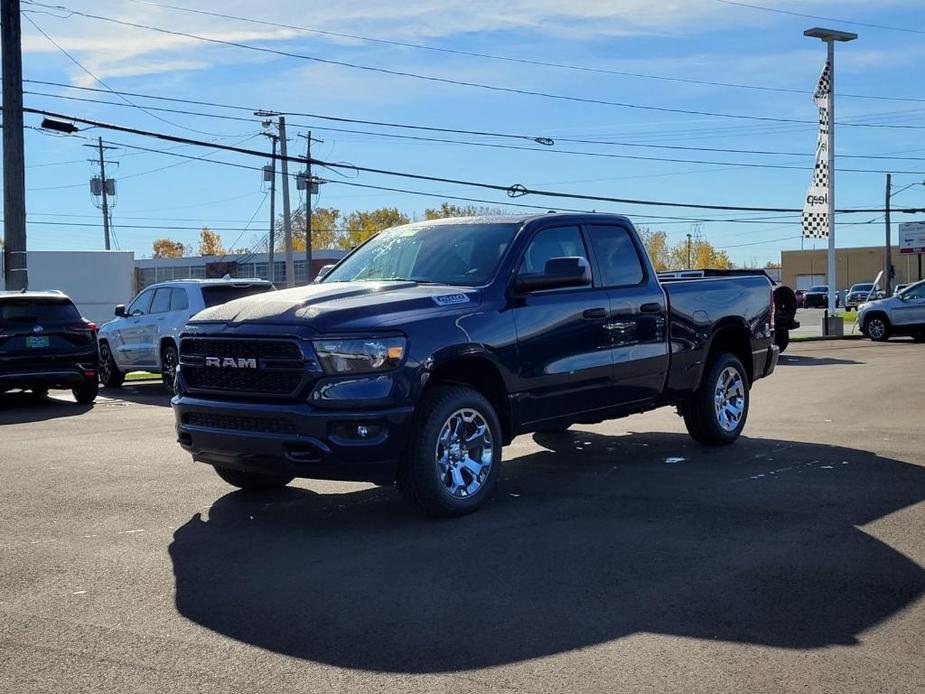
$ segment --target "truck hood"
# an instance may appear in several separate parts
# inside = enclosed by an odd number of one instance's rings
[[[319,331],[396,328],[406,323],[452,312],[468,312],[481,303],[481,292],[472,288],[393,281],[354,281],[325,283],[249,296],[206,309],[193,317],[189,323],[212,323],[239,324],[249,322],[258,322],[309,326]]]

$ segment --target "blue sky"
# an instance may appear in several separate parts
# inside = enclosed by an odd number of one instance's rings
[[[279,0],[262,3],[208,0],[183,6],[311,28],[446,48],[657,76],[803,90],[795,93],[712,86],[531,65],[416,49],[186,13],[136,0],[61,0],[70,9],[185,32],[345,62],[513,88],[664,108],[811,120],[817,115],[810,96],[824,59],[824,44],[801,36],[804,29],[821,24],[859,33],[858,41],[837,46],[838,93],[918,99],[910,101],[839,97],[838,121],[910,127],[840,127],[836,140],[838,154],[918,157],[922,160],[840,158],[836,201],[839,207],[882,207],[884,174],[844,172],[847,168],[917,172],[894,175],[896,189],[925,178],[925,9],[920,0],[755,2],[765,7],[918,31],[900,31],[805,18],[706,0],[570,0],[562,0],[349,2]],[[306,125],[323,141],[312,154],[324,160],[448,177],[623,198],[793,208],[802,206],[815,146],[816,126],[653,111],[505,93],[384,74],[234,48],[49,10],[27,15],[98,78],[116,90],[287,111],[559,138],[555,147],[534,146],[537,152],[396,139],[323,130],[335,126],[394,134],[401,131],[290,116],[290,148],[303,152]],[[124,147],[108,153],[119,193],[112,217],[120,247],[149,257],[153,238],[166,237],[194,244],[202,224],[218,229],[229,245],[257,212],[238,245],[251,243],[267,230],[268,211],[261,173]],[[87,139],[26,131],[28,239],[32,249],[101,249],[103,232],[86,183],[95,172]],[[777,261],[781,249],[800,248],[798,215],[716,212],[526,197],[516,202],[620,212],[677,240],[693,229],[741,262]],[[267,149],[258,118],[242,122],[176,114],[150,112],[26,93],[25,105],[211,141]],[[334,181],[407,188],[430,193],[506,201],[505,194],[363,173],[354,178],[317,170],[327,180],[315,204],[349,210],[394,205],[413,216],[440,199],[351,187]],[[24,77],[83,87],[102,87],[24,20]],[[262,159],[161,142],[88,128],[80,136],[261,167]],[[838,245],[882,244],[880,223],[839,226]],[[808,167],[803,170],[637,160],[633,156]],[[641,145],[738,149],[801,153],[806,156],[742,154],[654,148]],[[26,91],[117,101],[113,96],[27,83]],[[925,187],[915,186],[893,198],[896,205],[925,207]],[[528,142],[449,134],[447,140],[532,146]],[[666,219],[665,217],[762,218],[760,224]],[[608,140],[622,145],[563,143],[560,138]],[[594,152],[622,157],[559,155],[551,150]],[[878,214],[841,216],[841,222],[868,221]],[[248,113],[190,107],[194,109],[247,117]],[[40,117],[27,115],[26,123],[37,127]],[[134,98],[136,104],[172,106]]]

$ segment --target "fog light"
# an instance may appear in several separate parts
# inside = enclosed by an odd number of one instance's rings
[[[356,432],[359,438],[367,438],[369,432],[367,426],[361,425],[357,427]]]
[[[383,424],[369,422],[363,423],[354,423],[343,422],[335,424],[332,428],[332,435],[338,439],[350,441],[359,441],[374,440],[381,436],[384,430]]]

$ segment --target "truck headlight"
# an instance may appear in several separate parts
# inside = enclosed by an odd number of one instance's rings
[[[384,371],[397,367],[405,356],[406,339],[401,337],[381,338],[333,339],[313,340],[313,345],[325,374],[342,374],[365,373]]]

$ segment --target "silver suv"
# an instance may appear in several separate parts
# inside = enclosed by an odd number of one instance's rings
[[[228,279],[178,280],[151,285],[143,290],[127,307],[121,304],[115,307],[115,319],[103,325],[99,330],[100,367],[99,376],[103,386],[113,388],[121,386],[127,373],[137,371],[160,373],[165,387],[172,394],[178,359],[179,335],[190,318],[204,309],[250,295],[271,291],[275,288],[269,281],[258,279]]]
[[[862,332],[873,340],[882,341],[889,339],[890,335],[901,334],[911,335],[916,341],[925,341],[925,279],[909,286],[894,296],[861,304],[858,310],[858,323]]]

